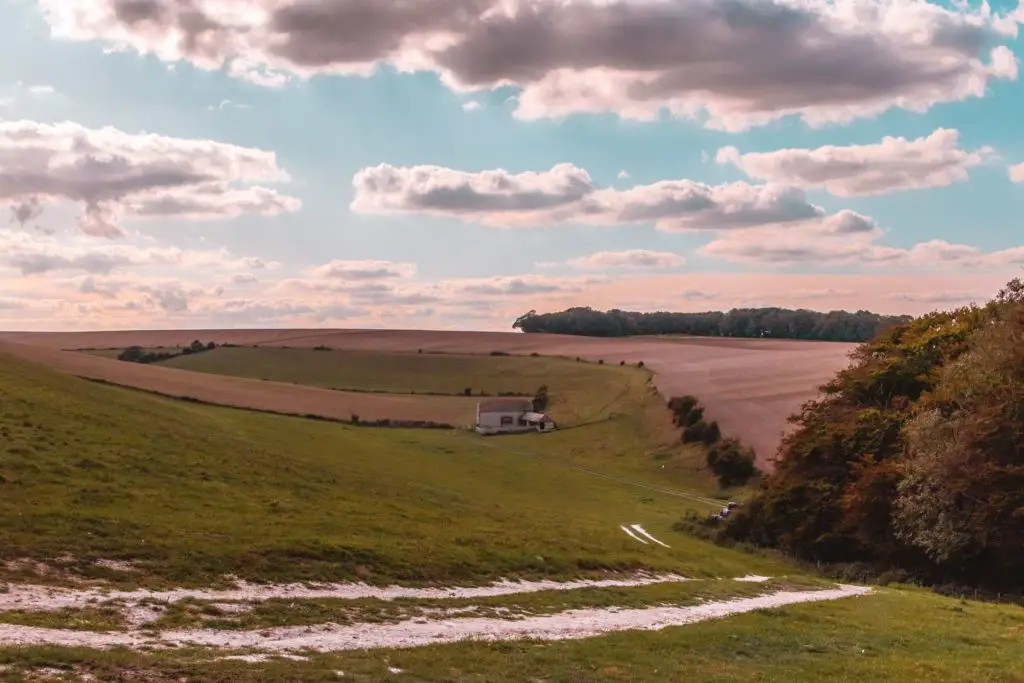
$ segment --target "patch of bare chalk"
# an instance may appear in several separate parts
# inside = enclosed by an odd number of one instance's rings
[[[108,601],[118,601],[132,607],[143,601],[170,603],[185,599],[195,599],[219,602],[258,602],[274,599],[362,599],[371,598],[384,600],[481,598],[549,591],[565,591],[589,588],[635,587],[687,581],[685,577],[673,574],[639,574],[629,578],[567,581],[542,580],[528,581],[502,581],[482,586],[431,588],[420,588],[397,586],[380,587],[362,583],[321,584],[310,586],[299,584],[267,585],[238,582],[236,588],[223,590],[177,589],[166,591],[137,590],[133,591],[105,591],[97,589],[77,590],[44,586],[11,584],[6,592],[0,592],[0,610],[48,611],[82,607]]]
[[[171,631],[147,636],[137,633],[97,633],[0,624],[0,646],[50,645],[104,649],[115,647],[166,647],[189,646],[281,652],[308,650],[327,652],[358,649],[409,648],[470,640],[495,641],[524,639],[553,640],[583,639],[618,631],[637,630],[659,630],[759,610],[796,604],[834,600],[868,594],[871,588],[841,585],[834,589],[799,592],[782,591],[762,596],[683,607],[656,607],[631,609],[599,608],[571,610],[555,614],[532,616],[513,621],[493,618],[465,618],[430,621],[408,621],[391,624],[365,624],[286,627],[253,631],[195,630]]]
[[[763,583],[771,580],[770,577],[763,576],[757,575],[748,575],[736,578],[735,581],[742,582],[759,583]]]

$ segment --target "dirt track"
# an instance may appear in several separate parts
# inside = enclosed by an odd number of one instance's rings
[[[35,349],[0,344],[0,348],[72,373],[230,405],[347,418],[353,411],[366,418],[423,419],[461,423],[472,417],[471,399],[450,398],[447,405],[419,402],[416,398],[355,395],[284,384],[205,375],[151,366],[138,366],[77,354],[57,353],[56,349],[111,348],[185,345],[195,340],[252,345],[307,347],[323,345],[338,349],[483,353],[498,351],[603,359],[609,363],[643,361],[656,375],[656,384],[663,395],[695,394],[705,404],[707,417],[718,421],[724,431],[755,447],[762,467],[774,455],[790,415],[817,395],[818,387],[847,365],[853,344],[775,340],[640,337],[613,339],[493,332],[455,332],[400,330],[178,330],[63,333],[0,333],[0,338],[31,344]]]

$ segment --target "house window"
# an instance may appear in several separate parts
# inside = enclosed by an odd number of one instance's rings
[[[506,415],[501,417],[501,426],[514,425],[514,417]]]

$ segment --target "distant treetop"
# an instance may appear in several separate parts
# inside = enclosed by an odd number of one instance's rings
[[[886,316],[862,310],[854,312],[840,311],[821,312],[802,309],[766,308],[749,308],[691,313],[663,312],[640,313],[618,310],[601,311],[586,307],[575,307],[559,312],[539,314],[533,310],[521,316],[514,322],[513,327],[527,333],[547,333],[602,337],[618,337],[642,335],[684,335],[720,337],[794,339],[851,342],[861,342],[871,340],[882,330],[910,322],[913,316]]]

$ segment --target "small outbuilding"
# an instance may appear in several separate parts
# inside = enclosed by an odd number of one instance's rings
[[[503,397],[480,401],[477,405],[477,410],[475,430],[480,434],[518,433],[532,431],[544,432],[554,430],[557,426],[554,420],[546,414],[534,411],[532,399],[526,398],[511,398]]]

